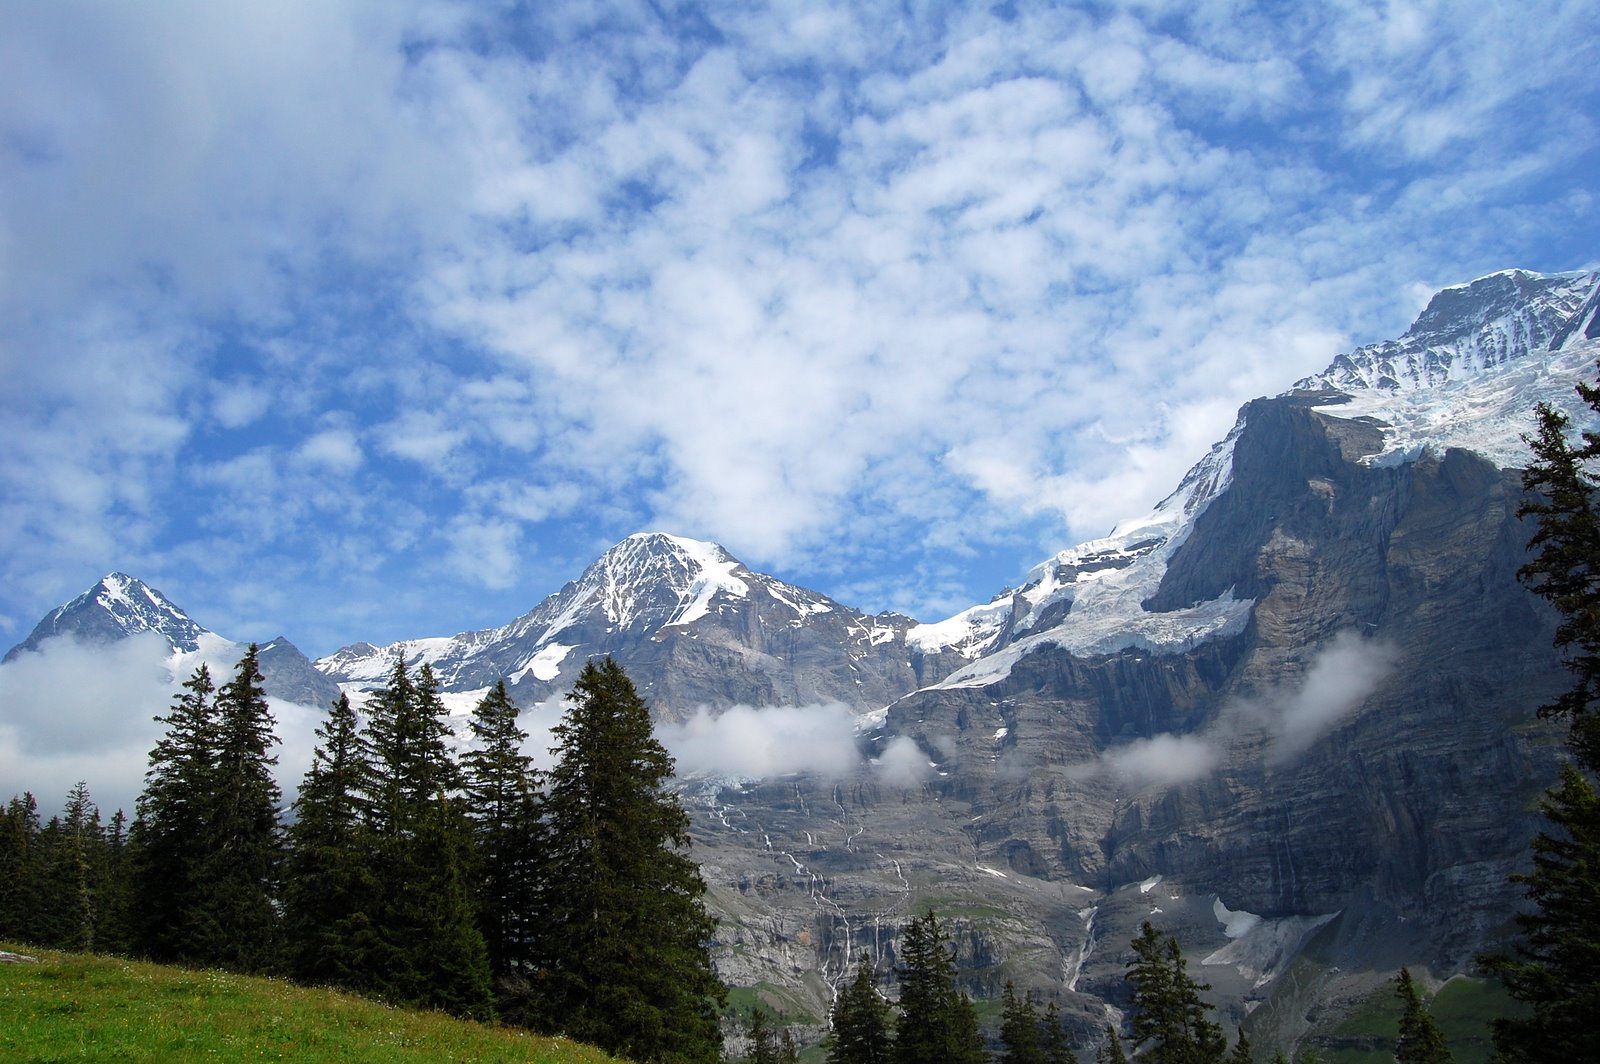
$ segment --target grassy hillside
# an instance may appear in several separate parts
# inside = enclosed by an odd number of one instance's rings
[[[250,1060],[369,1062],[536,1062],[540,1064],[604,1064],[615,1059],[597,1050],[567,1041],[453,1019],[440,1014],[403,1011],[344,993],[302,988],[284,981],[174,968],[110,958],[4,946],[39,959],[35,964],[0,964],[0,1060],[24,1062],[99,1060],[135,1061]]]

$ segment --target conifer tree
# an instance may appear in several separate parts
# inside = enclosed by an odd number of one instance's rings
[[[1550,827],[1534,839],[1532,871],[1513,875],[1536,908],[1516,917],[1523,937],[1511,950],[1479,957],[1485,969],[1501,978],[1512,997],[1529,1007],[1527,1016],[1495,1021],[1493,1038],[1498,1058],[1505,1061],[1567,1061],[1588,1054],[1590,1020],[1600,1010],[1600,868],[1600,799],[1593,782],[1600,766],[1600,630],[1600,482],[1591,466],[1600,455],[1600,434],[1584,430],[1575,446],[1569,439],[1570,420],[1544,403],[1536,409],[1537,431],[1526,439],[1534,455],[1522,478],[1528,495],[1517,514],[1535,519],[1536,529],[1528,548],[1537,553],[1517,574],[1529,588],[1552,604],[1560,615],[1555,641],[1575,679],[1573,687],[1540,709],[1541,716],[1564,718],[1568,723],[1567,743],[1577,763],[1564,766],[1560,781],[1541,802]],[[1600,388],[1579,384],[1577,391],[1587,406],[1600,414]]]
[[[1000,1035],[1002,1046],[1001,1064],[1045,1064],[1044,1048],[1042,1044],[1039,1016],[1031,995],[1018,995],[1012,982],[1008,980],[1004,986],[1002,1020]]]
[[[203,902],[198,875],[206,853],[219,723],[214,698],[215,689],[207,667],[202,663],[182,686],[167,716],[154,718],[168,728],[151,752],[144,789],[137,802],[137,815],[130,837],[135,947],[159,961],[210,962],[205,952],[211,938],[198,914]]]
[[[36,800],[31,792],[11,798],[0,820],[0,938],[31,942],[31,915],[36,909],[39,889],[37,852],[40,827]]]
[[[1061,1021],[1058,1004],[1053,999],[1047,1006],[1043,1021],[1041,1044],[1046,1064],[1076,1064],[1076,1059]]]
[[[896,969],[900,984],[900,1013],[896,1025],[891,1059],[896,1064],[980,1064],[985,1060],[972,1001],[956,989],[954,982],[956,968],[950,938],[931,910],[922,917],[914,918],[901,935],[901,965]]]
[[[236,667],[235,677],[220,689],[216,702],[217,738],[205,836],[206,850],[200,863],[198,885],[213,943],[204,952],[205,961],[245,972],[265,972],[280,969],[282,944],[276,897],[281,873],[283,842],[279,819],[280,791],[270,769],[278,760],[267,751],[278,742],[259,667],[257,644],[251,643]]]
[[[1106,1041],[1097,1049],[1096,1058],[1097,1064],[1127,1064],[1127,1058],[1118,1033],[1115,1027],[1108,1025],[1106,1029]]]
[[[430,1007],[473,1018],[489,1018],[494,1013],[487,954],[472,903],[469,875],[470,829],[456,795],[460,789],[460,773],[445,743],[447,714],[432,669],[424,663],[414,683],[402,658],[396,660],[388,685],[371,695],[366,736],[374,757],[366,797],[372,835],[372,872],[378,889],[369,948],[362,953],[366,982],[377,995],[395,1003]]]
[[[1395,1051],[1395,1064],[1451,1064],[1452,1058],[1447,1048],[1441,1031],[1423,1004],[1408,969],[1403,966],[1396,978],[1396,991],[1403,1008]]]
[[[1233,1048],[1228,1057],[1228,1064],[1253,1064],[1254,1059],[1251,1045],[1244,1031],[1240,1030]]]
[[[294,805],[295,820],[290,829],[284,902],[289,971],[297,978],[308,983],[334,985],[357,990],[374,990],[371,958],[376,934],[372,914],[377,911],[378,885],[373,873],[372,836],[365,823],[364,788],[372,776],[371,755],[348,697],[341,694],[316,732],[319,741]]]
[[[1133,943],[1135,958],[1129,965],[1128,978],[1133,987],[1132,1033],[1135,1052],[1154,1064],[1210,1064],[1222,1061],[1227,1048],[1220,1027],[1206,1017],[1209,1010],[1199,995],[1210,987],[1190,978],[1176,938],[1160,935],[1147,920]]]
[[[1592,1050],[1594,1016],[1600,1016],[1600,845],[1600,794],[1575,764],[1564,765],[1559,784],[1543,798],[1542,809],[1552,828],[1539,834],[1533,842],[1533,868],[1513,876],[1537,908],[1516,917],[1522,937],[1511,952],[1480,957],[1485,968],[1499,976],[1512,997],[1530,1006],[1527,1016],[1494,1020],[1493,1039],[1499,1058],[1507,1062],[1580,1060]]]
[[[832,1030],[828,1052],[828,1064],[888,1064],[890,1054],[888,1006],[876,988],[871,958],[864,952],[859,959],[855,980],[835,999],[830,1016]]]
[[[763,1008],[758,1003],[752,1010],[747,1042],[747,1052],[743,1058],[744,1064],[779,1064],[780,1054],[777,1036],[773,1026],[773,1017]]]
[[[1591,711],[1600,697],[1600,496],[1600,480],[1587,464],[1600,457],[1600,435],[1585,430],[1576,447],[1569,440],[1570,419],[1547,404],[1540,404],[1536,411],[1536,434],[1525,438],[1535,457],[1523,472],[1523,486],[1527,494],[1517,516],[1535,518],[1535,531],[1528,546],[1537,555],[1519,570],[1518,576],[1529,588],[1552,604],[1561,616],[1554,641],[1575,678],[1573,687],[1539,710],[1542,716],[1564,717],[1569,723],[1569,745],[1588,772],[1600,772],[1600,724]],[[1600,414],[1600,388],[1580,384],[1577,390],[1586,403]]]
[[[119,954],[128,952],[132,944],[130,928],[130,892],[128,852],[128,823],[124,810],[118,809],[113,815],[105,831],[104,861],[100,871],[98,918],[96,932],[98,948],[105,952]]]
[[[521,752],[528,735],[517,725],[518,710],[501,680],[478,702],[469,724],[479,746],[462,757],[468,816],[472,822],[477,874],[476,892],[479,926],[487,946],[491,970],[496,977],[532,968],[531,931],[538,918],[536,876],[542,829],[539,797],[531,758]]]
[[[570,696],[568,713],[554,731],[556,763],[549,774],[545,808],[547,832],[540,884],[541,923],[531,951],[538,968],[530,999],[517,1008],[523,1020],[547,1030],[559,1031],[638,1061],[717,1061],[722,1043],[717,1013],[727,993],[712,969],[708,949],[715,924],[702,905],[705,885],[689,854],[688,820],[674,793],[667,789],[674,762],[653,734],[649,710],[620,666],[609,658],[585,666]]]
[[[55,929],[51,944],[63,949],[92,953],[97,947],[96,930],[99,919],[100,892],[105,844],[98,808],[92,803],[86,781],[79,781],[69,794],[51,857],[54,868],[49,893],[55,900]]]

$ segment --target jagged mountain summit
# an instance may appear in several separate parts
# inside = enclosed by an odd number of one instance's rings
[[[941,672],[943,655],[908,645],[906,635],[917,622],[896,614],[867,615],[814,592],[753,571],[718,545],[657,532],[633,534],[608,550],[579,577],[506,626],[441,638],[409,640],[381,647],[363,643],[346,647],[314,663],[329,677],[355,690],[381,683],[398,656],[413,665],[429,663],[447,692],[476,693],[505,677],[518,700],[527,705],[565,694],[588,658],[609,655],[623,662],[659,717],[673,720],[701,707],[797,705],[840,701],[858,710],[877,709]]]
[[[65,638],[92,645],[103,645],[146,633],[156,635],[167,644],[169,668],[180,678],[202,659],[213,663],[213,672],[243,656],[244,645],[220,636],[197,623],[158,590],[127,574],[113,571],[82,594],[44,616],[25,640],[10,649],[3,660],[9,663],[23,654],[41,652],[51,640]],[[337,685],[323,677],[290,641],[281,637],[257,648],[266,692],[273,697],[300,704],[325,706],[340,693]]]
[[[1600,341],[1600,272],[1543,274],[1511,269],[1438,292],[1403,337],[1338,355],[1326,370],[1297,382],[1277,398],[1302,401],[1331,416],[1379,427],[1382,446],[1362,462],[1391,464],[1459,448],[1481,455],[1503,468],[1518,468],[1527,451],[1522,439],[1536,403],[1549,403],[1584,420],[1573,386],[1592,377]],[[1184,544],[1200,514],[1233,483],[1234,447],[1253,406],[1246,406],[1232,431],[1187,473],[1177,489],[1148,515],[1121,523],[1110,535],[1063,551],[1032,569],[1021,587],[936,624],[918,626],[908,635],[912,645],[926,651],[957,651],[973,662],[946,678],[949,685],[968,685],[990,679],[1041,642],[1084,653],[1105,653],[1136,646],[1158,653],[1183,650],[1208,639],[1233,634],[1247,621],[1252,604],[1226,593],[1210,600],[1179,603],[1155,597],[1171,554]]]
[[[136,578],[113,571],[82,594],[48,613],[25,640],[9,650],[4,659],[11,662],[18,654],[37,650],[45,640],[70,634],[84,642],[98,644],[110,643],[143,631],[160,635],[173,651],[193,653],[200,650],[202,638],[211,634],[190,618],[161,593]]]

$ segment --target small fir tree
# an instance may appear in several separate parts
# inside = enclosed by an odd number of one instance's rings
[[[1008,980],[1004,986],[1000,1038],[1002,1046],[1001,1064],[1046,1064],[1038,1012],[1030,994],[1018,995],[1012,982]]]
[[[1076,1064],[1076,1057],[1073,1053],[1067,1034],[1062,1024],[1058,1004],[1053,999],[1048,1005],[1044,1014],[1041,1039],[1041,1044],[1046,1064]]]
[[[1395,1052],[1395,1064],[1451,1064],[1452,1059],[1439,1028],[1423,1004],[1408,969],[1403,967],[1396,978],[1396,993],[1403,1006]]]
[[[900,1014],[896,1024],[891,1060],[896,1064],[981,1064],[985,1060],[972,1001],[956,989],[954,982],[956,968],[950,938],[931,910],[922,917],[914,918],[901,935],[901,965],[896,969],[900,984]]]
[[[855,978],[835,1000],[830,1015],[832,1029],[828,1051],[828,1064],[888,1064],[890,1053],[888,1005],[876,988],[871,958],[864,952],[859,959]]]
[[[1106,1029],[1106,1039],[1097,1050],[1096,1057],[1097,1064],[1127,1064],[1127,1058],[1120,1038],[1116,1028],[1108,1025]]]
[[[1219,1026],[1207,1018],[1208,1007],[1199,995],[1210,987],[1190,978],[1176,938],[1160,935],[1147,920],[1133,943],[1135,958],[1129,965],[1128,977],[1133,989],[1132,1033],[1135,1050],[1153,1064],[1209,1064],[1222,1061],[1227,1047]]]

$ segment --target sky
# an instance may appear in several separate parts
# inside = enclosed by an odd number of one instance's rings
[[[622,537],[649,528],[718,542],[749,565],[859,607],[937,620],[1017,583],[1032,564],[1148,509],[1221,437],[1245,400],[1278,392],[1352,347],[1400,335],[1434,290],[1500,269],[1578,270],[1600,257],[1600,9],[1590,2],[1253,4],[1206,0],[1117,4],[633,3],[58,2],[0,6],[0,645],[21,641],[43,614],[117,569],[152,583],[204,626],[237,641],[287,636],[308,653],[500,625],[531,608]]]

